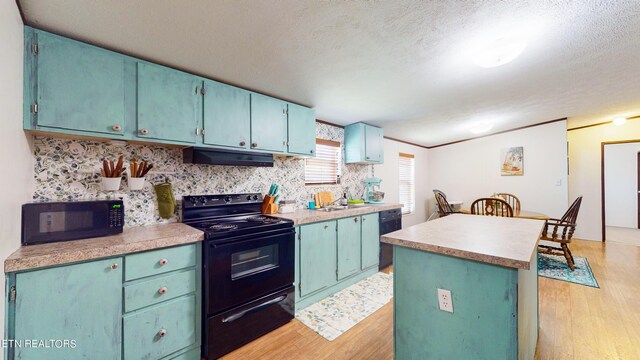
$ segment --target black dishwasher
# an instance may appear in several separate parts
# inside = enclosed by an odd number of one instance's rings
[[[395,209],[391,210],[380,212],[379,221],[379,233],[382,235],[396,231],[401,229],[402,223],[401,209]],[[393,263],[393,246],[385,243],[380,243],[379,270],[387,267]]]

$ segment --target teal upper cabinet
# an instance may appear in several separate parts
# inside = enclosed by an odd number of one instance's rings
[[[336,276],[337,250],[336,238],[337,222],[335,221],[323,222],[300,226],[300,280],[299,289],[302,297],[337,283]]]
[[[311,156],[315,156],[316,142],[316,127],[315,110],[294,104],[288,103],[288,152],[291,153]]]
[[[341,280],[360,271],[361,267],[361,231],[360,216],[352,216],[354,217],[344,218],[337,220],[338,224],[338,269],[337,274],[338,280]]]
[[[57,340],[68,340],[75,341],[75,347],[18,347],[9,350],[16,353],[8,358],[23,359],[121,359],[122,305],[122,257],[21,273],[15,274],[15,315],[13,331],[8,337],[14,339],[34,339],[50,341]]]
[[[379,164],[384,162],[383,135],[383,129],[362,123],[355,123],[345,127],[345,163],[366,163]]]
[[[202,115],[202,79],[192,75],[168,68],[146,63],[141,62],[137,63],[137,89],[138,93],[137,118],[137,137],[142,138],[147,138],[184,143],[195,143],[200,130],[200,126]]]
[[[31,89],[31,99],[25,99],[29,104],[33,119],[27,126],[36,129],[45,128],[62,129],[109,134],[116,138],[124,134],[125,124],[125,96],[124,71],[125,65],[123,57],[95,47],[42,32],[29,36],[30,32],[26,32],[25,72],[32,76],[25,81],[25,89]]]
[[[367,268],[379,264],[379,251],[380,243],[378,213],[372,213],[370,214],[362,215],[362,270]]]
[[[287,149],[286,145],[287,139],[287,117],[286,113],[287,107],[287,103],[277,99],[254,93],[251,93],[251,148],[255,150],[262,150],[269,152],[284,153]]]
[[[248,91],[209,80],[204,80],[204,87],[205,91],[204,98],[204,135],[203,140],[204,144],[234,148],[248,149],[250,140],[250,94]]]

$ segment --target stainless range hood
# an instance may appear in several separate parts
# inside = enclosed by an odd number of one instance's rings
[[[183,162],[186,163],[214,165],[239,166],[264,167],[273,167],[273,154],[267,154],[248,152],[194,148],[192,147],[183,149]]]

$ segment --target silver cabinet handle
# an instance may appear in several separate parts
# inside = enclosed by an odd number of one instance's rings
[[[140,128],[139,133],[143,135],[146,135],[150,132],[146,129],[141,129]]]
[[[162,266],[166,265],[167,263],[168,265],[168,259],[164,258],[160,260],[159,259],[159,264]]]
[[[111,269],[113,269],[113,270],[117,269],[119,265],[117,264],[119,263],[114,263],[111,265]]]
[[[157,335],[160,337],[164,337],[167,333],[166,329],[162,329],[158,331]]]
[[[165,294],[168,290],[168,288],[166,287],[161,287],[158,291],[159,294],[161,295]]]
[[[122,130],[122,129],[121,125],[117,124],[115,124],[112,126],[112,130],[118,132]]]
[[[248,313],[258,311],[273,304],[283,301],[288,295],[282,295],[274,299],[270,300],[263,303],[248,309],[239,312],[223,319],[222,322],[225,323],[232,322],[242,317]]]
[[[200,129],[198,128],[196,128],[196,133],[195,131],[196,135],[200,135]]]
[[[245,146],[246,142],[244,141],[240,141],[239,145],[241,146]]]

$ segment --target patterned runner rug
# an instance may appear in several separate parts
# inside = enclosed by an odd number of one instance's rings
[[[571,271],[568,266],[566,260],[563,256],[538,253],[538,275],[549,278],[560,280],[597,288],[599,287],[586,258],[574,256],[575,264],[575,270]]]
[[[332,341],[358,323],[390,301],[393,295],[393,275],[379,272],[354,284],[296,313],[296,318],[308,327],[328,340]]]

